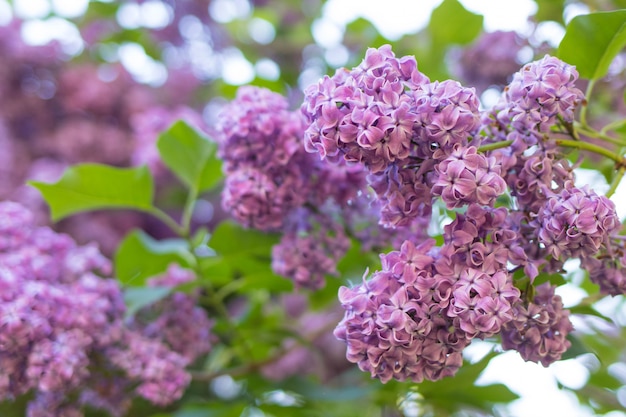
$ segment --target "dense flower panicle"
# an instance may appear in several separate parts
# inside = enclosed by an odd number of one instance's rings
[[[307,122],[307,128],[305,132],[305,146],[308,151],[320,153],[321,158],[336,162],[342,159],[351,162],[360,162],[373,172],[382,171],[389,163],[407,158],[410,154],[414,135],[413,128],[416,121],[415,101],[409,93],[430,80],[417,70],[417,63],[413,57],[396,58],[388,44],[378,49],[370,48],[361,64],[350,72],[339,69],[333,77],[324,77],[319,84],[310,86],[305,92],[305,100],[301,109]]]
[[[124,348],[111,347],[104,352],[113,365],[125,371],[129,378],[137,383],[135,391],[138,395],[159,406],[167,405],[180,398],[192,377],[183,369],[188,363],[186,358],[170,350],[161,342],[141,335],[135,332],[127,331],[123,336],[128,347]]]
[[[383,173],[373,173],[368,176],[368,183],[376,193],[380,207],[380,218],[379,222],[382,226],[392,228],[402,228],[422,219],[430,219],[432,211],[431,178],[428,167],[434,166],[434,160],[429,160],[419,169],[410,166],[403,168],[396,165],[390,165]]]
[[[235,100],[228,104],[219,115],[217,128],[220,143],[219,154],[225,162],[225,170],[228,174],[242,166],[248,166],[263,170],[267,167],[285,165],[293,154],[300,148],[300,136],[303,130],[302,121],[296,113],[289,112],[286,98],[267,89],[249,86],[239,88]]]
[[[434,179],[432,172],[437,162],[445,160],[455,146],[466,146],[480,126],[478,107],[479,102],[474,89],[468,89],[451,80],[431,83],[428,78],[418,71],[415,59],[409,56],[396,58],[388,44],[377,49],[370,48],[360,65],[350,70],[339,70],[331,77],[325,77],[317,84],[307,88],[301,110],[306,120],[305,149],[331,162],[337,163],[344,161],[364,166],[369,172],[368,183],[375,190],[380,203],[381,214],[380,225],[391,228],[406,227],[420,217],[430,218],[432,199],[430,192]],[[488,178],[480,178],[479,182],[489,182]]]
[[[449,157],[438,164],[436,170],[439,176],[432,189],[432,195],[440,195],[448,208],[460,207],[472,203],[477,203],[483,205],[493,205],[496,198],[506,190],[506,184],[500,173],[502,167],[494,156],[487,157],[478,153],[476,148],[472,146],[465,148],[457,144],[454,148]]]
[[[485,120],[495,122],[507,130],[522,132],[530,132],[529,140],[536,142],[540,134],[546,131],[557,122],[557,116],[567,122],[573,122],[575,108],[582,102],[584,95],[574,84],[578,77],[578,73],[574,67],[561,61],[557,58],[547,55],[540,60],[527,64],[518,72],[514,74],[513,79],[504,91],[499,102],[491,112],[487,113]]]
[[[182,355],[190,364],[202,355],[208,353],[212,347],[212,338],[211,330],[213,326],[213,321],[209,319],[205,310],[197,306],[197,294],[189,294],[181,292],[175,292],[164,299],[150,306],[145,307],[136,314],[130,327],[135,328],[142,334],[152,339],[161,340],[175,352]],[[195,280],[195,274],[190,270],[181,267],[177,264],[171,264],[165,273],[151,278],[147,282],[148,286],[174,287]]]
[[[345,254],[350,246],[350,241],[338,225],[334,227],[329,225],[302,233],[298,232],[288,232],[283,235],[280,243],[272,247],[272,269],[278,274],[289,278],[293,280],[296,288],[320,289],[325,285],[324,276],[338,274],[336,267],[337,263]]]
[[[570,347],[571,343],[567,339],[567,335],[574,329],[569,319],[569,310],[563,308],[561,297],[554,294],[555,287],[547,283],[535,287],[536,292],[533,300],[527,303],[520,301],[514,306],[513,319],[507,323],[501,333],[502,337],[502,345],[504,349],[514,349],[518,351],[524,360],[540,363],[545,367],[560,359],[563,353]]]
[[[129,368],[118,366],[106,352],[115,352],[118,356],[134,358],[133,349],[149,354],[143,347],[131,345],[130,341],[142,336],[128,328],[124,321],[125,306],[122,292],[116,280],[101,278],[97,273],[107,274],[111,272],[111,263],[92,245],[78,246],[69,236],[57,233],[46,227],[35,227],[32,215],[19,204],[4,201],[0,206],[0,226],[3,236],[0,252],[0,361],[0,399],[11,399],[31,391],[34,398],[28,405],[28,416],[82,415],[79,404],[73,402],[83,390],[91,387],[98,372],[105,370],[139,386],[137,393],[156,404],[163,405],[179,398],[190,379],[184,368],[188,360],[167,348],[158,339],[153,342],[161,345],[158,363],[149,363],[143,374],[131,373]]]
[[[227,176],[222,197],[222,204],[225,209],[232,214],[235,219],[246,227],[251,227],[261,230],[279,230],[283,225],[288,213],[302,204],[306,195],[302,184],[299,180],[299,175],[293,176],[286,172],[266,172],[253,168],[246,168],[234,171]]]
[[[418,135],[416,155],[421,158],[433,157],[439,160],[445,159],[456,144],[466,146],[470,138],[476,134],[480,125],[479,108],[479,101],[474,89],[464,87],[458,82],[451,80],[439,81],[423,85],[422,89],[413,92],[418,118],[416,125],[416,131]]]
[[[301,108],[308,125],[305,135],[305,147],[310,152],[317,152],[323,158],[335,163],[342,158],[347,161],[362,163],[373,173],[383,172],[390,164],[402,163],[411,158],[429,159],[438,148],[441,159],[455,143],[466,144],[469,137],[476,133],[479,126],[478,101],[474,90],[465,88],[458,83],[450,80],[430,83],[427,77],[418,71],[414,57],[396,58],[388,44],[378,49],[369,48],[361,64],[349,72],[340,69],[333,77],[326,77],[305,91],[305,101]]]
[[[341,287],[338,298],[346,311],[344,317],[335,330],[335,336],[346,343],[348,360],[358,364],[361,369],[384,382],[394,379],[420,382],[424,379],[434,380],[453,375],[462,364],[462,350],[471,342],[463,331],[454,326],[453,319],[446,314],[454,278],[448,277],[434,278],[434,258],[431,253],[433,242],[429,241],[417,246],[407,240],[399,251],[382,256],[383,270],[375,273],[370,279],[353,288]]]
[[[617,216],[614,203],[604,196],[600,196],[588,187],[581,189],[575,187],[572,183],[568,183],[560,194],[551,196],[547,201],[537,217],[537,224],[540,228],[538,235],[539,240],[544,244],[549,252],[554,258],[564,260],[573,257],[582,257],[596,254],[607,240],[610,234],[620,227],[620,222]]]
[[[588,271],[590,280],[600,286],[600,292],[614,296],[621,295],[626,293],[626,257],[623,245],[623,240],[616,245],[610,245],[609,248],[604,248],[599,252],[597,257],[587,256],[581,258],[581,267]]]

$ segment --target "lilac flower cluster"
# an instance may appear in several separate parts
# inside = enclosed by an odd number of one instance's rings
[[[526,258],[512,247],[517,234],[505,226],[506,209],[490,209],[474,204],[469,206],[466,215],[459,214],[454,222],[446,227],[443,246],[435,249],[431,240],[417,246],[406,240],[400,249],[381,256],[383,271],[375,272],[372,278],[353,288],[341,287],[339,297],[346,313],[334,334],[348,345],[348,359],[384,382],[394,378],[400,380],[409,379],[418,382],[424,379],[434,380],[453,375],[462,363],[462,350],[475,338],[486,338],[498,334],[506,323],[513,319],[513,305],[520,301],[520,291],[514,287],[512,278],[507,269],[507,263],[521,264]]]
[[[483,123],[490,131],[490,136],[500,139],[506,138],[514,141],[512,148],[515,152],[521,153],[526,150],[529,146],[536,145],[542,141],[544,135],[558,122],[571,123],[574,118],[574,111],[584,98],[583,93],[574,85],[578,77],[578,73],[574,67],[554,57],[547,55],[540,60],[528,64],[513,75],[513,79],[503,92],[499,101],[490,111],[484,113]]]
[[[287,100],[282,96],[265,89],[253,87],[243,87],[238,90],[236,99],[221,112],[217,129],[221,135],[219,153],[224,161],[224,169],[227,175],[223,198],[223,206],[229,212],[243,225],[261,230],[280,230],[289,212],[303,204],[310,186],[309,176],[313,170],[308,158],[303,157],[299,139],[303,129],[302,123],[298,115],[288,110]]]
[[[501,175],[501,165],[494,156],[487,157],[478,153],[475,146],[462,147],[457,144],[451,154],[436,167],[436,171],[439,175],[437,181],[433,184],[432,195],[440,196],[448,208],[460,207],[472,203],[477,203],[482,205],[493,206],[496,198],[506,190],[506,184]]]
[[[302,141],[304,123],[299,112],[289,111],[286,98],[269,90],[253,87],[241,87],[238,92],[236,99],[225,107],[219,118],[218,130],[221,138],[219,151],[227,176],[222,197],[223,207],[242,225],[265,231],[282,231],[282,242],[274,247],[272,267],[276,273],[292,279],[297,287],[318,289],[324,285],[324,276],[337,274],[336,264],[343,256],[351,244],[343,229],[348,226],[347,222],[340,223],[343,208],[351,206],[361,190],[366,188],[365,172],[361,167],[343,165],[327,166],[317,158],[305,151]]]
[[[432,184],[432,168],[435,163],[446,158],[456,144],[467,145],[468,139],[476,133],[479,126],[478,100],[473,89],[468,89],[453,81],[432,82],[418,70],[414,57],[396,58],[388,44],[377,49],[369,48],[361,64],[350,72],[340,68],[333,77],[324,77],[319,83],[307,88],[301,110],[306,119],[305,147],[308,151],[318,153],[322,158],[335,163],[341,161],[363,164],[371,174],[369,181],[381,201],[381,224],[390,227],[403,227],[417,217],[429,215],[432,199],[428,190]]]
[[[547,364],[559,359],[569,346],[566,336],[573,328],[553,287],[532,285],[539,272],[556,272],[569,257],[580,257],[584,265],[592,266],[592,280],[611,267],[617,278],[625,267],[608,264],[593,256],[616,250],[608,241],[619,225],[613,203],[590,190],[573,187],[573,167],[563,158],[548,134],[570,123],[583,94],[573,85],[578,75],[574,68],[550,56],[525,66],[513,78],[496,107],[483,113],[479,132],[474,93],[451,82],[431,83],[416,75],[406,77],[409,59],[396,59],[387,47],[369,51],[362,64],[350,72],[342,71],[309,89],[302,109],[310,124],[306,134],[306,147],[332,162],[340,160],[363,164],[370,172],[368,180],[382,206],[380,222],[403,229],[411,218],[429,218],[432,200],[439,196],[448,209],[464,209],[444,230],[442,247],[433,247],[433,242],[404,242],[400,250],[381,255],[382,269],[354,288],[342,287],[338,296],[346,312],[334,335],[347,344],[347,359],[384,382],[391,379],[420,381],[454,374],[462,362],[461,351],[475,338],[482,339],[501,335],[505,348],[519,349],[524,359]],[[409,152],[370,152],[371,138],[381,136],[375,128],[385,115],[376,113],[388,99],[389,75],[404,86],[397,92],[416,99],[406,123],[412,124],[406,145],[392,147]],[[531,284],[516,289],[512,273],[522,269]],[[509,191],[510,207],[495,208],[498,198]],[[611,290],[624,285],[625,280],[618,278],[602,285]],[[360,116],[372,123],[360,124],[361,132],[353,127]],[[497,150],[480,153],[478,147],[486,144]]]
[[[128,327],[124,320],[125,307],[121,290],[116,280],[101,278],[98,274],[110,274],[111,264],[93,245],[78,246],[69,236],[57,233],[46,227],[35,227],[31,213],[17,203],[3,202],[0,206],[0,285],[2,302],[0,306],[0,399],[11,399],[29,392],[34,396],[28,407],[28,416],[82,415],[81,405],[99,406],[89,402],[107,375],[123,379],[129,386],[126,398],[138,395],[158,405],[168,404],[179,398],[191,379],[184,368],[190,361],[185,350],[179,354],[167,347],[156,333],[150,338]],[[99,403],[106,403],[107,394],[101,391]],[[80,396],[82,390],[89,390],[92,395]],[[116,415],[122,415],[124,410],[117,408]],[[118,406],[123,406],[126,401],[117,401]],[[82,399],[75,403],[71,398]],[[204,352],[210,347],[205,345]]]
[[[612,295],[620,295],[626,293],[626,251],[624,247],[624,241],[620,239],[612,242],[600,251],[597,257],[590,256],[581,258],[581,267],[588,271],[590,280],[600,286],[601,293]]]
[[[164,299],[139,311],[129,326],[148,338],[162,341],[172,350],[183,357],[187,363],[192,363],[197,359],[211,350],[213,337],[211,330],[214,323],[208,317],[205,310],[197,306],[197,295],[180,292],[175,292]],[[195,274],[189,270],[184,269],[173,263],[164,274],[148,279],[147,286],[174,287],[195,280]]]
[[[272,267],[275,272],[283,276],[290,277],[294,280],[295,285],[315,289],[321,288],[325,285],[324,276],[329,275],[338,275],[336,265],[350,247],[350,241],[345,235],[344,231],[336,224],[325,225],[321,224],[305,233],[298,231],[289,231],[282,235],[280,243],[274,246],[272,252]]]
[[[569,311],[563,308],[561,297],[554,294],[555,287],[547,283],[535,287],[536,293],[532,301],[526,305],[520,302],[514,306],[514,319],[505,324],[502,334],[502,345],[504,349],[514,349],[519,352],[524,360],[538,362],[546,366],[561,358],[562,354],[570,347],[571,343],[565,338],[574,329],[569,319]]]
[[[620,222],[617,216],[614,203],[604,196],[599,196],[587,186],[581,189],[575,187],[569,182],[559,195],[554,195],[547,200],[537,218],[537,225],[540,229],[538,236],[540,242],[544,244],[549,253],[556,259],[565,259],[575,257],[586,257],[598,253],[603,244],[608,240],[609,235],[616,231],[620,226]]]
[[[374,273],[370,279],[353,288],[341,287],[339,297],[346,314],[333,333],[337,338],[347,343],[347,360],[358,364],[361,369],[384,382],[393,379],[421,382],[424,378],[434,380],[454,374],[462,364],[461,350],[470,343],[462,330],[454,327],[451,319],[446,313],[449,308],[453,279],[436,277],[435,260],[429,253],[433,243],[429,241],[417,247],[407,240],[399,252],[392,252],[382,257],[384,270]]]

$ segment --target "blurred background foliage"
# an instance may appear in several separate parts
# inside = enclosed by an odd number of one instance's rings
[[[463,62],[463,51],[477,43],[486,30],[483,16],[457,0],[437,1],[427,24],[416,32],[386,37],[376,24],[359,16],[343,25],[331,20],[327,14],[343,0],[202,0],[80,1],[67,10],[61,1],[25,0],[2,3],[0,91],[0,116],[5,134],[1,139],[7,161],[0,165],[0,197],[40,206],[42,223],[48,215],[42,202],[22,185],[27,178],[55,178],[67,164],[90,161],[130,167],[134,148],[140,143],[135,116],[155,107],[189,106],[203,115],[198,123],[209,136],[217,112],[242,84],[262,86],[287,95],[295,109],[300,104],[304,87],[340,67],[358,65],[367,48],[392,43],[396,56],[416,55],[420,70],[434,80],[453,78],[480,89],[486,102],[506,83],[476,86],[466,69],[481,62]],[[213,208],[210,218],[194,218],[197,234],[198,247],[210,247],[217,253],[198,267],[224,297],[232,311],[232,321],[217,320],[215,331],[227,334],[234,327],[229,345],[219,345],[197,368],[194,381],[183,399],[164,412],[144,403],[135,403],[129,415],[169,417],[232,416],[437,416],[508,415],[506,406],[519,396],[502,384],[476,385],[477,378],[496,354],[486,342],[482,353],[471,357],[453,379],[416,384],[392,382],[382,385],[343,360],[341,348],[324,341],[341,317],[336,307],[338,286],[359,281],[366,267],[376,269],[380,262],[375,254],[361,252],[357,241],[339,266],[342,279],[329,280],[321,292],[286,295],[294,288],[290,282],[273,274],[269,268],[270,250],[277,237],[245,229],[223,219],[215,189],[202,193],[202,203]],[[598,297],[588,297],[574,310],[577,330],[569,355],[588,369],[588,378],[582,387],[570,388],[589,413],[604,415],[626,410],[626,338],[622,296],[609,301],[620,314],[608,318],[598,312]],[[133,270],[140,263],[145,274],[162,272],[172,260],[185,265],[187,254],[173,241],[170,233],[142,214],[95,213],[64,220],[55,226],[85,242],[97,236],[104,251],[114,255],[118,277],[137,277]],[[559,35],[575,14],[626,8],[625,0],[537,0],[524,33],[518,33],[517,65],[555,51],[557,45],[545,35],[548,28]],[[626,57],[622,52],[619,62],[597,86],[597,106],[592,118],[604,120],[614,113],[625,114],[624,92]],[[181,208],[185,197],[169,173],[160,173],[157,203],[172,213]],[[160,296],[141,290],[126,300],[137,310]],[[23,415],[24,398],[0,406],[2,416]],[[595,292],[586,277],[569,278],[591,294]]]

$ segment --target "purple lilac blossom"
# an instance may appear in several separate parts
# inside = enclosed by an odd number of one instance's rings
[[[299,138],[303,129],[301,121],[297,114],[289,111],[286,98],[267,89],[249,86],[244,86],[238,90],[236,98],[221,111],[218,120],[217,130],[219,134],[219,155],[225,162],[224,170],[228,174],[243,167],[250,167],[260,170],[276,167],[281,167],[289,163],[290,159],[301,147]]]
[[[606,197],[598,195],[587,186],[581,189],[577,188],[571,183],[567,183],[565,188],[561,192],[550,197],[538,215],[536,224],[539,228],[538,237],[540,241],[554,258],[564,260],[574,257],[583,257],[596,254],[607,241],[609,235],[620,227],[620,222],[615,210],[615,204]]]
[[[540,60],[525,65],[521,70],[514,74],[513,79],[503,92],[498,103],[490,111],[483,113],[483,124],[489,131],[488,136],[493,138],[504,136],[514,141],[513,149],[522,154],[528,147],[538,143],[543,135],[554,125],[561,120],[566,123],[571,123],[574,118],[574,110],[583,101],[584,95],[574,84],[578,78],[578,73],[574,67],[554,57],[547,55]]]
[[[516,349],[524,360],[540,363],[545,367],[560,359],[563,353],[572,345],[566,337],[574,329],[569,319],[569,310],[563,308],[561,297],[554,294],[555,287],[545,283],[534,288],[536,292],[532,301],[527,302],[519,301],[513,308],[514,318],[503,327],[502,334],[502,345],[504,349]]]
[[[191,379],[184,368],[189,362],[186,358],[170,350],[159,340],[150,340],[128,328],[124,322],[125,305],[118,281],[99,277],[111,273],[111,263],[99,251],[95,244],[79,246],[67,235],[59,234],[46,227],[36,227],[33,223],[33,215],[20,204],[4,201],[0,206],[0,265],[0,351],[0,399],[9,399],[31,392],[34,398],[28,405],[28,416],[68,415],[82,416],[79,405],[70,400],[84,389],[94,388],[101,371],[118,375],[138,387],[135,393],[158,405],[165,405],[179,398]]]
[[[368,180],[381,202],[381,225],[392,228],[407,226],[418,217],[430,217],[432,198],[429,192],[434,180],[432,173],[435,163],[446,158],[456,144],[466,146],[470,138],[477,133],[479,126],[478,100],[474,90],[462,87],[459,83],[449,80],[431,83],[428,78],[418,71],[415,58],[408,56],[396,58],[388,44],[377,49],[369,48],[361,64],[350,71],[340,69],[331,77],[325,77],[317,84],[307,88],[301,110],[306,120],[305,149],[333,163],[345,162],[362,164],[370,173]]]
[[[340,287],[339,298],[345,312],[344,317],[335,330],[334,335],[347,344],[347,358],[350,362],[357,363],[360,369],[385,382],[393,379],[420,382],[425,379],[434,380],[453,375],[462,364],[462,351],[471,341],[464,332],[453,325],[453,320],[447,314],[454,279],[447,277],[435,279],[434,258],[430,253],[434,242],[428,241],[418,246],[406,240],[400,251],[382,255],[383,269],[373,274],[371,278],[352,288]]]
[[[214,322],[208,318],[206,311],[197,305],[198,294],[189,294],[181,292],[175,292],[167,297],[152,305],[145,307],[137,313],[130,324],[130,328],[137,329],[142,335],[155,340],[161,340],[175,352],[183,356],[190,363],[211,350],[213,338],[211,331]],[[150,278],[147,282],[147,286],[174,287],[195,280],[196,276],[193,271],[183,268],[176,264],[171,264],[163,274]]]
[[[338,225],[321,225],[310,230],[296,231],[290,231],[282,235],[281,242],[272,248],[272,269],[278,274],[292,279],[296,288],[320,289],[325,285],[324,276],[329,275],[339,275],[336,267],[337,263],[345,254],[350,246],[350,240]]]
[[[439,176],[431,191],[433,195],[439,195],[449,208],[460,207],[472,203],[493,206],[496,198],[506,190],[506,184],[501,175],[501,165],[494,156],[487,157],[479,153],[475,146],[463,147],[457,143],[449,156],[437,165],[436,170]]]
[[[617,244],[613,243],[607,248],[603,248],[597,255],[597,257],[587,256],[581,258],[581,267],[588,271],[590,280],[601,287],[599,292],[615,296],[621,295],[626,293],[626,257],[624,247],[624,243],[621,239]]]

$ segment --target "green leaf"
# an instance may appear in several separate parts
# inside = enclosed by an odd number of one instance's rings
[[[161,133],[157,144],[162,160],[186,186],[198,193],[209,190],[219,183],[222,178],[221,162],[216,156],[217,145],[199,133],[189,125],[182,120],[176,122],[167,130]]]
[[[134,209],[147,212],[151,212],[154,189],[153,179],[147,167],[127,168],[119,168],[97,164],[85,163],[67,168],[60,180],[53,184],[35,181],[31,181],[28,183],[39,190],[50,207],[52,220],[56,222],[70,215],[82,212],[104,209]]]
[[[214,231],[209,241],[209,246],[222,256],[234,255],[259,254],[269,254],[272,246],[278,242],[278,236],[250,229],[246,229],[232,221],[226,221],[219,224]]]
[[[483,23],[483,16],[471,12],[465,9],[461,3],[457,0],[444,0],[439,7],[433,10],[428,29],[433,38],[433,42],[436,47],[444,47],[450,44],[469,44],[481,31]]]
[[[114,257],[115,272],[118,280],[124,285],[140,286],[145,284],[147,278],[164,272],[171,263],[177,263],[184,267],[192,265],[194,261],[193,255],[189,252],[187,243],[182,239],[166,239],[158,241],[154,239],[141,230],[137,229],[130,232],[119,245]]]
[[[541,272],[535,279],[532,284],[536,287],[546,282],[550,282],[552,286],[553,285],[559,286],[565,284],[566,281],[562,274],[555,273],[549,274],[550,273]]]
[[[272,246],[278,243],[278,236],[244,228],[231,221],[225,221],[218,225],[209,239],[208,246],[218,255],[213,257],[201,260],[199,264],[203,275],[215,285],[226,285],[234,280],[238,280],[237,291],[242,292],[254,292],[261,288],[274,292],[292,291],[293,285],[288,279],[274,274],[271,268],[271,254]]]
[[[570,333],[567,337],[571,344],[570,348],[561,356],[561,360],[571,359],[587,353],[591,353],[591,352],[582,341]]]
[[[565,0],[536,0],[537,5],[538,9],[535,15],[535,19],[539,22],[546,21],[555,21],[563,24],[563,10],[565,6]]]
[[[483,386],[476,386],[475,382],[491,360],[497,353],[493,351],[474,364],[465,363],[452,379],[445,378],[438,381],[424,381],[416,386],[418,393],[422,395],[427,403],[432,404],[443,416],[444,412],[450,415],[463,407],[472,407],[489,412],[494,404],[511,402],[519,397],[507,387],[501,384],[494,384]]]
[[[182,409],[169,413],[161,413],[151,417],[240,417],[245,408],[245,404],[239,403],[232,403],[211,401],[210,402],[185,405]]]
[[[129,287],[124,289],[123,294],[125,303],[127,308],[126,317],[132,317],[141,309],[163,299],[171,293],[172,289],[171,287]]]
[[[591,79],[599,79],[605,76],[612,61],[615,57],[626,45],[626,10],[617,10],[609,12],[601,12],[577,16],[568,24],[565,35],[558,49],[558,57],[567,63],[575,65],[581,77]]]

